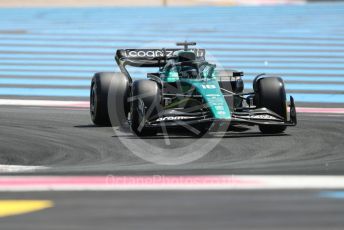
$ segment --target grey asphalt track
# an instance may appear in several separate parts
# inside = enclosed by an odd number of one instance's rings
[[[108,230],[112,229],[141,230],[163,229],[168,230],[182,229],[195,230],[223,229],[258,230],[287,230],[291,229],[322,230],[326,229],[337,230],[343,229],[344,223],[343,215],[344,209],[344,200],[339,200],[320,197],[318,191],[293,191],[185,191],[163,192],[159,191],[143,192],[47,192],[25,193],[0,193],[0,199],[48,199],[54,201],[55,207],[37,212],[24,215],[5,218],[0,220],[1,229],[54,230],[68,229],[77,230]]]
[[[198,160],[187,164],[171,166],[153,164],[137,157],[124,147],[120,139],[127,138],[134,144],[141,139],[129,134],[120,138],[111,128],[92,126],[88,109],[82,109],[11,106],[2,106],[0,112],[0,133],[1,147],[0,164],[48,166],[47,170],[40,172],[42,174],[111,174],[115,175],[176,174],[180,175],[223,174],[344,174],[343,153],[344,144],[342,140],[344,124],[342,115],[331,115],[299,114],[299,126],[288,129],[285,135],[271,136],[261,135],[256,128],[241,132],[230,132],[224,136],[213,150]],[[253,190],[251,191],[175,191],[75,192],[0,192],[0,200],[15,199],[50,199],[56,204],[52,208],[22,215],[0,218],[0,229],[54,230],[69,229],[77,230],[112,229],[140,229],[144,230],[159,229],[195,229],[199,230],[218,229],[269,229],[273,230],[302,229],[328,229],[335,230],[343,229],[344,200],[320,197],[321,190],[281,190],[271,191]],[[186,145],[198,139],[186,135],[173,133],[171,137],[171,146]],[[163,136],[144,139],[153,145],[163,146],[165,142]],[[207,138],[219,138],[215,135]]]
[[[215,148],[207,154],[194,162],[178,165],[157,165],[140,158],[135,155],[123,145],[121,139],[129,140],[132,145],[138,144],[141,139],[126,131],[127,135],[122,136],[107,127],[96,127],[91,124],[89,113],[87,109],[79,109],[24,107],[1,107],[0,114],[0,131],[1,147],[0,160],[1,164],[47,166],[47,170],[41,173],[48,174],[135,174],[139,175],[146,174],[229,174],[297,174],[344,174],[343,134],[344,124],[343,115],[329,115],[299,114],[299,125],[288,129],[284,135],[278,135],[264,136],[254,127],[244,132],[228,132],[221,140],[216,134],[203,138],[202,141],[215,140],[219,141]],[[199,139],[184,134],[172,133],[170,137],[170,146],[165,145],[164,136],[149,137],[143,140],[153,146],[157,146],[168,149],[187,145]],[[143,151],[151,151],[147,149]]]

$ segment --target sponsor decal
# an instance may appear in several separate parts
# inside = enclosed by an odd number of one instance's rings
[[[249,119],[264,120],[276,120],[278,121],[281,120],[273,116],[266,114],[257,114],[255,115],[239,116],[239,118]]]
[[[192,119],[196,117],[184,116],[169,116],[167,117],[162,117],[157,119],[156,121],[170,121],[181,120]]]
[[[257,119],[268,120],[280,120],[275,117],[267,114],[260,114],[258,115],[253,115],[249,118]]]
[[[214,89],[217,87],[215,85],[211,84],[203,84],[200,86],[204,89]]]
[[[164,57],[164,51],[161,49],[131,49],[133,50],[127,49],[129,50],[125,50],[124,55],[125,53],[125,57],[130,58],[149,58]],[[200,57],[204,57],[205,55],[205,50],[203,49],[190,49],[190,51],[195,52],[196,56]],[[166,49],[165,52],[167,57],[172,57],[177,52],[181,50],[176,49]]]

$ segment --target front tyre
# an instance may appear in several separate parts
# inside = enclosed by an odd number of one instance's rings
[[[111,126],[111,123],[119,123],[123,121],[128,112],[129,108],[127,101],[128,94],[129,90],[129,79],[121,73],[109,72],[102,72],[100,73],[96,73],[92,79],[91,83],[90,94],[90,113],[92,121],[95,125],[102,126]],[[109,94],[111,99],[109,102]],[[115,106],[118,108],[111,108]]]
[[[260,108],[264,107],[274,112],[284,118],[284,120],[287,120],[286,94],[283,80],[279,77],[265,77],[259,79],[255,84],[254,88],[256,92],[255,93],[255,103],[259,109]],[[259,125],[260,131],[265,134],[275,134],[284,132],[286,130],[286,126],[280,125]]]

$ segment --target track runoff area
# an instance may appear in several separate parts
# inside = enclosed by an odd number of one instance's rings
[[[17,8],[1,9],[2,21],[0,25],[0,106],[41,108],[42,107],[87,110],[89,105],[88,101],[90,80],[94,72],[107,71],[119,71],[112,59],[117,48],[155,47],[168,44],[172,47],[175,41],[194,40],[225,68],[231,68],[245,71],[245,87],[250,91],[252,79],[259,73],[279,75],[285,80],[288,94],[293,95],[297,104],[297,112],[306,116],[344,116],[344,33],[343,29],[344,13],[344,4],[336,4],[319,4],[257,7],[240,7],[174,8],[143,8],[139,10],[130,8],[39,8],[21,9]],[[343,176],[224,176],[97,176],[0,176],[0,191],[124,190],[148,190],[275,189],[344,189]],[[45,166],[1,165],[2,173],[32,172]],[[132,70],[135,78],[144,78],[143,72]],[[299,23],[296,18],[303,18]]]

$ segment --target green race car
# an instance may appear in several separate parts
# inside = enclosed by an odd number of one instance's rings
[[[226,131],[238,125],[258,125],[261,132],[270,134],[283,132],[287,126],[295,126],[297,122],[294,101],[290,96],[290,114],[288,112],[284,82],[280,77],[270,76],[263,74],[259,75],[253,80],[253,92],[244,92],[243,73],[231,70],[217,69],[216,65],[206,61],[204,49],[189,48],[194,42],[176,43],[184,48],[164,49],[118,49],[115,58],[121,73],[96,73],[91,81],[90,108],[92,121],[97,125],[107,126],[111,125],[115,126],[129,124],[133,132],[140,136],[153,135],[160,132],[166,133],[169,128],[187,129],[196,135],[201,136],[209,131]],[[133,79],[125,66],[142,67],[156,67],[159,71],[152,73],[147,73],[147,79]]]

